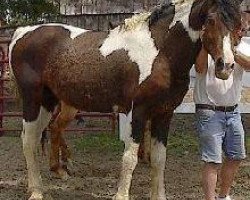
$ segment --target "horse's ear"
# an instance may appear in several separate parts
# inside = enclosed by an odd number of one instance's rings
[[[109,20],[108,27],[109,31],[110,29],[114,29],[115,27],[115,25],[111,22]]]
[[[207,1],[201,0],[195,0],[193,4],[191,10],[191,12],[189,16],[189,24],[192,29],[197,30],[201,30],[206,20],[208,13],[209,9],[216,4],[214,0],[205,0]]]
[[[244,1],[242,0],[236,0],[236,1],[238,4],[239,5]]]

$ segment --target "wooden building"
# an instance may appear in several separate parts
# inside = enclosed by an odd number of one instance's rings
[[[169,0],[61,0],[57,2],[60,8],[60,17],[62,22],[80,27],[87,29],[98,30],[108,30],[110,27],[110,23],[114,24],[114,25],[118,24],[124,20],[124,19],[129,17],[136,13],[142,12],[144,10],[151,10],[154,6],[158,5],[164,1],[171,1]]]

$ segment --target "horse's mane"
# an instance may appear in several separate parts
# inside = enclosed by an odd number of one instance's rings
[[[217,2],[220,12],[222,19],[224,23],[228,28],[230,30],[234,30],[235,28],[239,28],[241,23],[241,17],[239,13],[240,13],[240,4],[238,0],[217,0]]]
[[[123,23],[120,25],[120,29],[123,30],[127,31],[129,30],[133,30],[145,23],[149,23],[149,25],[151,25],[155,23],[159,20],[163,18],[172,13],[173,15],[174,11],[174,5],[171,3],[165,3],[159,6],[158,6],[151,11],[149,12],[141,12],[143,13],[133,15],[131,18],[125,19]]]
[[[124,20],[124,21],[121,26],[121,29],[124,30],[128,31],[129,30],[133,30],[139,26],[145,23],[146,22],[148,22],[148,19],[151,14],[150,12],[142,12],[144,13],[136,14],[130,18]]]
[[[165,3],[160,6],[155,8],[151,14],[149,18],[149,24],[152,25],[154,24],[161,19],[166,17],[172,14],[174,14],[175,10],[175,5],[172,3]]]
[[[145,23],[149,23],[149,26],[153,25],[161,19],[171,15],[175,14],[175,6],[179,6],[188,4],[189,2],[190,4],[190,0],[176,0],[172,3],[173,2],[167,2],[155,7],[151,12],[145,12],[138,14],[136,14],[130,18],[124,20],[124,22],[120,25],[120,29],[123,30],[133,30],[139,26]]]

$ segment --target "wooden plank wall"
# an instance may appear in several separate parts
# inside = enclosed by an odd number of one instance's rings
[[[61,14],[69,15],[82,14],[103,14],[110,13],[108,14],[115,13],[128,13],[140,11],[144,9],[149,9],[159,4],[164,1],[168,2],[171,0],[60,0],[59,2],[60,6],[60,10]]]
[[[109,22],[110,22],[114,25],[121,23],[124,19],[129,17],[136,13],[142,12],[144,10],[149,10],[164,1],[168,2],[172,0],[62,0],[59,2],[60,12],[61,16],[60,17],[62,22],[68,24],[80,27],[87,29],[96,30],[106,30],[110,29]]]
[[[250,0],[243,0],[242,5],[242,9],[245,11],[250,11]]]

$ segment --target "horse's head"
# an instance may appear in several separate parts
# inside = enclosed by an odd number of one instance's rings
[[[233,52],[234,46],[238,45],[240,41],[239,32],[241,28],[241,23],[240,2],[237,0],[196,0],[193,5],[192,10],[190,16],[190,25],[193,29],[201,31],[201,38],[203,46],[212,57],[215,63],[215,74],[217,78],[223,79],[227,79],[231,72],[234,65]]]

